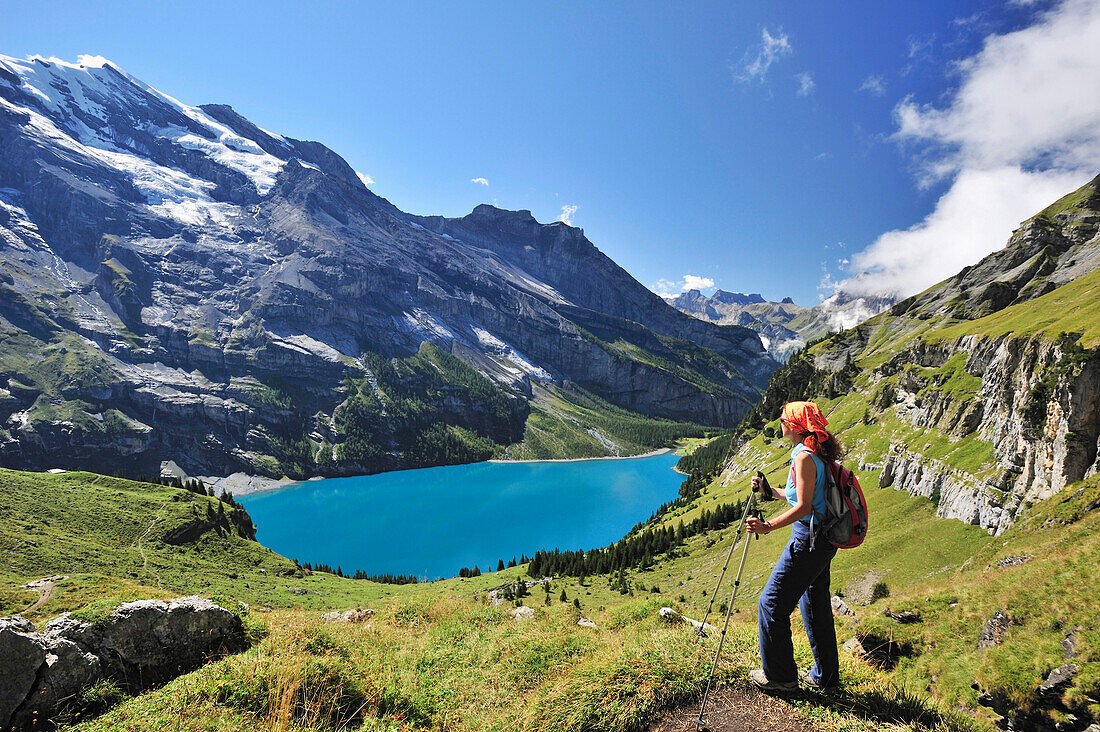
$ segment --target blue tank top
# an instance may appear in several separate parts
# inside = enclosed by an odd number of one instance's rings
[[[825,515],[826,510],[825,491],[825,481],[826,477],[824,461],[803,444],[799,444],[791,451],[791,466],[787,483],[785,489],[785,497],[792,507],[797,504],[797,490],[795,480],[794,458],[800,453],[805,452],[810,454],[816,466],[816,479],[812,502],[813,512],[819,522]],[[811,515],[798,520],[802,523],[809,525],[811,521]]]

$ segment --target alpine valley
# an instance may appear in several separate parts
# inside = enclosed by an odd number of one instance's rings
[[[100,59],[84,63],[0,58],[0,464],[21,468],[77,467],[155,475],[168,460],[191,475],[224,475],[238,471],[278,477],[354,474],[505,456],[531,458],[634,454],[709,427],[734,427],[756,400],[776,364],[750,329],[708,324],[677,312],[599,251],[577,227],[538,223],[528,211],[505,211],[483,204],[461,219],[410,216],[373,193],[341,157],[323,145],[268,133],[224,105],[186,106]]]
[[[410,216],[373,194],[340,158],[323,146],[266,133],[223,106],[186,107],[102,61],[82,65],[2,57],[0,68],[0,439],[0,477],[0,616],[0,703],[0,726],[89,730],[490,730],[650,732],[694,729],[713,662],[715,699],[705,722],[717,732],[749,730],[1097,732],[1100,716],[1100,175],[1022,222],[1004,247],[911,298],[838,298],[813,310],[728,292],[683,294],[675,306],[726,326],[680,313],[607,259],[576,228],[482,205],[461,219]],[[231,494],[215,497],[196,482],[164,484],[101,474],[153,472],[172,460],[190,474],[336,475],[486,458],[632,453],[710,430],[705,439],[683,440],[680,495],[607,547],[540,548],[492,571],[466,567],[442,581],[356,573],[286,558],[259,544],[251,518]],[[843,686],[764,696],[746,677],[760,663],[755,605],[788,536],[786,530],[745,543],[733,598],[730,560],[756,471],[782,486],[792,450],[777,421],[784,402],[815,399],[844,446],[870,506],[866,542],[836,555],[829,572]],[[814,663],[804,635],[795,632],[795,659],[803,669]],[[729,632],[693,632],[729,610]],[[770,519],[788,507],[776,500],[763,508]],[[806,344],[778,349],[772,335]],[[56,465],[92,471],[31,472]]]

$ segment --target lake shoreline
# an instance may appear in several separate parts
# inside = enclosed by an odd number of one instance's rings
[[[673,451],[673,448],[663,448],[644,453],[635,455],[623,456],[617,456],[613,455],[597,457],[575,458],[545,459],[516,460],[506,459],[490,459],[484,462],[500,464],[564,463],[609,460],[625,460],[651,457],[666,454]]]
[[[301,480],[267,478],[239,472],[226,476],[194,476],[206,485],[214,489],[215,495],[219,495],[223,490],[236,497],[240,497],[278,490],[292,485],[328,479],[322,476],[317,476]],[[498,464],[521,464],[564,463],[615,460],[626,460],[646,458],[672,453],[674,448],[662,448],[641,454],[626,456],[611,456],[534,460],[520,460],[492,459],[480,462]],[[673,467],[674,472],[685,474]],[[336,477],[361,477],[359,476],[332,476]]]
[[[603,547],[618,541],[634,526],[651,516],[655,508],[676,499],[684,477],[671,470],[679,457],[667,449],[658,454],[633,459],[507,463],[483,462],[384,472],[371,475],[295,483],[282,490],[256,491],[238,498],[258,527],[257,540],[282,555],[344,568],[345,572],[406,574],[425,578],[452,577],[461,567],[490,567],[511,556],[557,547]],[[280,483],[249,481],[246,475],[238,487],[276,487]]]

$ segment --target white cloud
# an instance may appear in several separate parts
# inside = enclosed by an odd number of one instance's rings
[[[969,28],[978,24],[984,17],[982,12],[978,12],[969,16],[954,18],[952,21],[952,25],[962,28]]]
[[[471,183],[478,184],[484,186],[489,186],[489,181],[483,177],[471,178]]]
[[[763,81],[771,65],[779,58],[793,52],[788,36],[780,31],[776,36],[772,36],[768,29],[762,29],[761,44],[757,50],[755,58],[745,64],[741,74],[737,77],[742,81]]]
[[[108,59],[100,55],[79,54],[77,58],[78,63],[87,67],[101,68],[108,65],[114,66],[114,64]]]
[[[691,289],[702,289],[714,287],[715,283],[713,279],[689,274],[685,274],[683,278],[684,285],[682,289],[685,291]]]
[[[924,37],[910,37],[908,41],[908,58],[913,59],[926,56],[932,51],[936,37],[934,33]]]
[[[797,92],[797,96],[807,96],[814,90],[815,83],[810,73],[805,72],[795,75],[799,82],[799,88]]]
[[[374,184],[375,182],[371,177],[356,170],[356,174],[363,184],[368,187]]]
[[[869,75],[863,81],[860,87],[858,87],[857,92],[867,91],[875,96],[883,96],[886,91],[886,85],[883,75]]]
[[[685,273],[679,281],[671,281],[660,278],[651,290],[663,298],[670,299],[682,293],[692,289],[702,290],[715,287],[715,281],[710,278]]]
[[[561,206],[561,214],[557,220],[571,226],[573,225],[572,217],[574,216],[579,207],[576,205],[570,205],[569,204]]]
[[[950,189],[939,199],[933,212],[921,222],[907,229],[885,232],[870,247],[852,256],[853,270],[869,274],[858,284],[852,279],[843,288],[854,294],[871,294],[889,292],[904,296],[918,292],[972,264],[982,257],[1004,246],[1011,233],[1023,219],[1037,212],[1084,182],[1079,175],[1052,171],[1032,173],[1010,166],[988,170],[965,170],[959,174]]]
[[[897,140],[915,145],[919,157],[919,184],[926,186],[946,178],[952,182],[928,216],[910,228],[883,233],[869,248],[852,256],[851,271],[870,273],[857,285],[861,292],[891,291],[904,296],[921,290],[1002,247],[1017,224],[1092,178],[1100,168],[1100,96],[1085,88],[1100,75],[1100,4],[1090,0],[1067,0],[1039,15],[1031,26],[1007,34],[987,36],[979,53],[958,63],[960,83],[943,107],[921,105],[908,98],[896,106]],[[857,286],[850,279],[844,289]]]

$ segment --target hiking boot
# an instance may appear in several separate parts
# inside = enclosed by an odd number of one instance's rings
[[[762,670],[756,669],[749,672],[749,679],[759,690],[766,692],[789,692],[798,690],[798,683],[793,681],[791,682],[775,682],[768,679]]]
[[[833,692],[839,689],[839,683],[827,686],[823,686],[812,680],[810,673],[808,671],[800,672],[800,680],[810,689],[816,691],[827,693]]]

